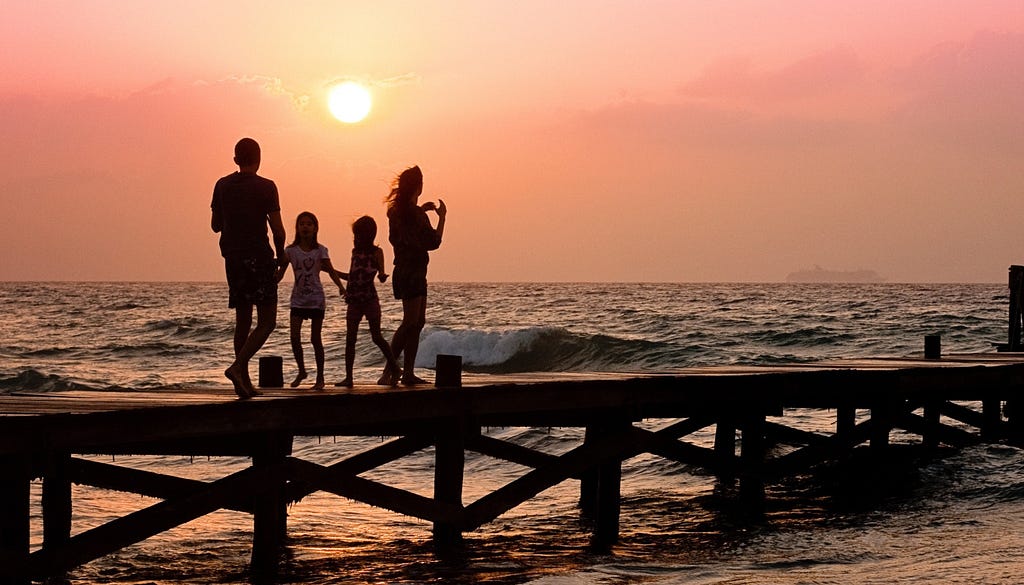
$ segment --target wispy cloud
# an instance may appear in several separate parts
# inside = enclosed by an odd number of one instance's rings
[[[271,95],[287,97],[299,111],[303,111],[309,106],[311,99],[310,95],[289,89],[280,78],[268,76],[254,75],[237,76],[233,75],[221,79],[216,83],[235,83],[241,85],[253,85],[258,86]]]

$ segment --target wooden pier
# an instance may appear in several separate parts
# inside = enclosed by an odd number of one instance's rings
[[[766,483],[846,456],[854,449],[886,450],[893,430],[908,432],[923,449],[965,445],[982,441],[1016,441],[1024,435],[1017,402],[1024,387],[1024,354],[1003,352],[979,355],[951,355],[929,359],[876,359],[771,367],[727,367],[688,369],[668,375],[601,375],[465,376],[459,388],[393,389],[371,386],[316,392],[277,389],[251,401],[237,401],[229,388],[141,392],[74,391],[0,394],[0,583],[25,583],[54,576],[222,508],[253,514],[252,574],[273,576],[287,529],[287,505],[320,490],[428,521],[438,545],[450,545],[548,488],[570,479],[580,481],[580,509],[594,520],[594,543],[607,546],[619,538],[621,462],[646,452],[713,473],[738,478],[740,497],[756,508],[763,500]],[[248,456],[252,465],[214,481],[207,482],[133,469],[80,457],[93,454],[136,455]],[[160,502],[73,536],[72,483],[157,497]],[[435,456],[433,497],[426,497],[359,476],[363,473],[430,447]],[[464,463],[467,450],[525,466],[522,476],[471,503],[463,500]],[[323,466],[292,455],[292,440],[298,436],[359,436],[392,437],[374,448]],[[555,455],[484,435],[482,427],[578,427],[586,430],[579,446]],[[835,427],[832,433],[809,432],[785,425],[790,409],[817,409],[835,413]],[[31,481],[42,478],[43,543],[34,551],[30,543]],[[715,428],[713,448],[687,440],[691,434]],[[661,422],[655,431],[641,420]]]

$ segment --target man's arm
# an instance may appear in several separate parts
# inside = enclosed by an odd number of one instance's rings
[[[223,225],[223,220],[222,213],[218,205],[214,204],[212,207],[211,222],[211,227],[213,232],[218,233],[222,231]]]
[[[288,261],[285,249],[285,243],[286,237],[285,230],[279,210],[268,213],[268,219],[273,238],[273,241],[279,266],[287,266]]]

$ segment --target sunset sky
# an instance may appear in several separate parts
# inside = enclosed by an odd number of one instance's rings
[[[871,269],[893,282],[1004,282],[1009,264],[1024,264],[1024,3],[1020,0],[544,1],[310,2],[6,0],[0,20],[0,128],[0,203],[5,214],[0,280],[222,280],[224,275],[208,208],[215,180],[233,171],[232,146],[245,135],[263,145],[262,174],[278,183],[289,241],[298,212],[309,209],[321,218],[320,239],[345,266],[351,246],[351,222],[363,213],[376,217],[389,263],[383,200],[393,176],[415,163],[425,171],[424,201],[443,197],[449,209],[444,245],[431,256],[432,281],[782,281],[789,272],[819,265],[834,270]],[[374,109],[360,124],[345,124],[330,117],[325,97],[333,82],[356,80],[371,89]]]

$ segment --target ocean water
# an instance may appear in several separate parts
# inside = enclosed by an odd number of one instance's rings
[[[694,469],[645,455],[624,462],[619,543],[609,552],[589,547],[590,530],[577,508],[578,482],[566,481],[466,536],[466,548],[457,555],[436,555],[428,523],[325,494],[314,494],[289,508],[289,546],[280,581],[284,583],[524,583],[549,585],[815,583],[1020,583],[1024,561],[1024,452],[1008,445],[982,445],[927,459],[913,458],[817,471],[768,485],[767,513],[756,519],[734,508],[736,486]],[[639,284],[433,283],[417,367],[428,376],[436,353],[462,354],[466,371],[478,375],[530,372],[665,372],[696,365],[793,363],[835,358],[921,355],[925,335],[940,334],[944,352],[985,352],[1005,340],[1008,302],[1005,284]],[[232,317],[222,283],[0,283],[0,391],[133,388],[216,387],[231,392],[221,373],[230,360]],[[223,510],[73,570],[68,584],[247,583],[252,517]],[[74,533],[155,502],[138,496],[74,486]],[[118,457],[116,463],[209,481],[248,465],[237,458],[193,458]],[[515,478],[522,468],[469,454],[463,501],[470,502]],[[428,496],[432,478],[430,452],[399,460],[366,476]],[[487,434],[556,453],[574,447],[582,437],[576,428],[486,428]],[[302,437],[295,441],[296,455],[326,464],[379,444],[377,438]],[[328,385],[343,377],[343,302],[332,300],[324,327]],[[361,331],[356,360],[356,382],[375,381],[383,363],[367,332]],[[262,353],[285,356],[285,379],[294,373],[287,333],[287,309],[282,305],[280,325]],[[805,428],[830,429],[835,421],[826,413],[793,411],[785,416]],[[385,335],[397,326],[401,307],[383,293]],[[33,509],[33,544],[41,543],[40,509]],[[666,421],[645,421],[653,429]]]

